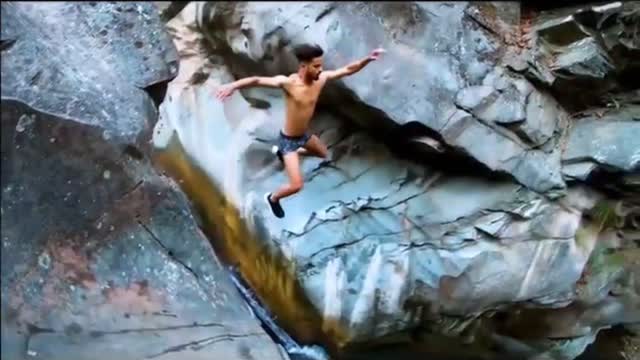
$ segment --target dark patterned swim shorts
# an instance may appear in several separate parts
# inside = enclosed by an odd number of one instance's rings
[[[284,134],[280,132],[278,143],[278,147],[280,152],[284,155],[290,152],[296,151],[299,148],[304,146],[309,140],[311,136],[307,133],[300,136],[289,136]]]

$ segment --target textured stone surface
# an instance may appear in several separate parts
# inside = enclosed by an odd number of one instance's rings
[[[589,37],[576,42],[569,45],[566,52],[559,55],[556,59],[554,66],[554,70],[559,74],[563,74],[564,76],[602,79],[614,69],[610,59],[604,51],[593,38]]]
[[[505,10],[498,5],[476,6],[463,3],[343,4],[321,2],[296,4],[268,3],[190,3],[169,25],[182,58],[179,76],[169,85],[154,137],[154,146],[165,150],[177,139],[196,168],[201,168],[224,199],[218,206],[234,208],[237,212],[222,210],[214,220],[234,236],[238,221],[246,225],[252,240],[294,264],[294,277],[323,321],[313,324],[341,345],[364,344],[407,333],[429,347],[442,349],[447,342],[436,336],[446,335],[475,346],[473,355],[497,358],[573,359],[594,341],[599,329],[637,321],[638,295],[635,285],[637,263],[634,224],[616,230],[592,210],[600,207],[603,195],[583,186],[566,187],[561,175],[577,162],[566,161],[575,150],[582,122],[573,120],[549,91],[536,87],[522,76],[499,66],[503,49],[497,34],[509,21],[491,20],[490,10]],[[284,120],[284,103],[278,90],[245,89],[221,104],[211,94],[217,86],[243,76],[287,73],[295,69],[289,45],[305,41],[316,42],[326,50],[325,67],[334,68],[366,54],[373,47],[384,46],[388,56],[327,90],[311,127],[329,146],[329,163],[306,157],[301,164],[306,184],[301,193],[282,201],[288,216],[276,220],[262,202],[262,195],[286,181],[286,175],[269,150]],[[514,181],[449,174],[423,163],[400,159],[374,137],[382,131],[419,128],[418,123],[437,133],[437,139],[405,131],[395,142],[424,146],[428,153],[461,153],[494,171],[509,173]],[[633,141],[615,156],[633,156]],[[455,357],[465,350],[449,345],[444,353]],[[626,254],[628,262],[604,256],[611,253]],[[280,307],[284,319],[291,319],[287,309]],[[264,292],[258,295],[273,300],[274,295]],[[196,24],[207,30],[195,32]]]
[[[536,78],[554,89],[560,101],[572,107],[583,109],[590,107],[610,98],[610,93],[637,89],[638,73],[640,66],[640,38],[638,32],[640,21],[640,6],[638,2],[610,2],[584,5],[571,8],[547,11],[536,16],[531,29],[534,47],[531,52],[532,58],[528,61],[531,66],[527,70],[531,77]]]
[[[530,94],[526,107],[526,114],[527,120],[519,126],[523,138],[538,146],[544,144],[553,138],[555,132],[561,132],[567,123],[567,115],[558,103],[550,95],[539,92],[534,92]]]
[[[484,121],[502,124],[518,123],[525,120],[524,105],[524,100],[519,98],[523,97],[514,86],[510,86],[505,89],[501,89],[501,95],[493,94],[493,89],[489,87],[487,91],[487,86],[477,86],[464,89],[456,96],[461,98],[457,103],[464,108],[468,108],[472,111],[473,115]]]
[[[492,170],[510,172],[520,182],[538,191],[560,190],[564,188],[564,183],[560,174],[560,154],[558,150],[553,148],[549,153],[542,151],[527,151],[528,146],[518,139],[516,135],[507,132],[478,121],[467,113],[463,111],[458,111],[452,115],[447,124],[442,128],[441,133],[447,143],[462,152],[472,156]],[[485,140],[476,141],[481,138]]]
[[[640,105],[631,105],[616,111],[611,111],[601,117],[593,115],[576,120],[570,135],[566,150],[563,155],[563,161],[566,165],[565,174],[571,177],[583,180],[593,171],[598,168],[615,172],[629,172],[640,171]]]
[[[631,79],[638,64],[638,3],[616,3],[550,11],[534,20],[531,41],[523,37],[516,3],[247,3],[193,2],[188,5],[162,2],[164,19],[184,8],[168,26],[179,51],[172,48],[152,4],[2,3],[2,191],[2,292],[2,357],[62,359],[100,354],[107,358],[207,358],[278,359],[282,357],[230,284],[178,188],[151,168],[146,144],[157,114],[153,102],[164,94],[163,84],[177,74],[168,89],[153,136],[156,148],[175,150],[176,139],[188,156],[178,160],[176,181],[192,181],[198,168],[212,181],[193,184],[216,189],[195,202],[211,232],[227,235],[237,251],[249,254],[252,277],[262,298],[274,306],[277,322],[297,321],[297,339],[354,348],[389,341],[426,355],[421,346],[448,359],[573,359],[586,349],[599,331],[616,325],[635,333],[640,319],[638,196],[637,88]],[[211,95],[217,85],[245,75],[286,73],[296,69],[290,46],[307,40],[325,47],[327,68],[339,67],[381,45],[389,52],[360,73],[326,88],[312,130],[330,145],[330,162],[304,158],[305,189],[283,202],[288,217],[276,220],[264,205],[261,195],[286,181],[286,175],[268,150],[284,120],[284,106],[279,91],[246,90],[222,104]],[[460,157],[509,177],[489,178],[468,166],[454,172],[427,159]],[[621,201],[613,201],[576,181],[603,187],[625,185]],[[292,265],[291,279],[272,268]],[[389,150],[404,147],[411,161]],[[266,260],[271,253],[281,255],[278,265]],[[596,104],[607,107],[568,115]],[[389,357],[360,351],[360,358]],[[578,106],[566,94],[583,99]]]
[[[146,159],[103,140],[101,129],[34,112],[17,103],[3,101],[2,124],[2,210],[2,289],[3,293],[2,312],[11,322],[6,331],[19,331],[27,343],[25,351],[36,354],[35,358],[60,359],[97,353],[110,358],[135,359],[167,352],[168,356],[200,358],[215,356],[237,356],[242,352],[251,352],[255,358],[279,359],[275,346],[257,324],[229,281],[206,239],[197,226],[185,198],[168,179],[156,175]],[[34,119],[28,125],[17,126],[20,117]],[[200,344],[203,350],[192,350]]]
[[[263,330],[237,292],[192,215],[189,202],[170,178],[161,176],[152,168],[147,143],[158,112],[146,90],[175,76],[177,54],[156,15],[147,4],[79,3],[11,3],[2,3],[2,214],[2,310],[2,359],[136,359],[145,358],[184,359],[238,358],[247,359],[282,359],[280,351]]]
[[[177,54],[159,20],[156,8],[151,3],[117,3],[101,2],[85,3],[63,2],[40,3],[22,2],[7,2],[2,4],[2,41],[12,44],[2,49],[2,99],[17,99],[40,111],[64,118],[71,118],[90,125],[109,124],[103,136],[119,141],[133,142],[135,136],[152,124],[139,119],[151,119],[157,117],[155,108],[143,89],[150,86],[173,78],[177,72]]]
[[[326,105],[374,132],[386,132],[393,128],[419,123],[451,140],[448,144],[454,149],[464,148],[461,153],[493,170],[511,174],[517,181],[538,192],[563,191],[565,186],[560,173],[559,157],[555,154],[534,147],[550,138],[549,124],[556,125],[558,118],[526,120],[527,96],[538,91],[521,76],[506,76],[497,65],[504,50],[496,33],[510,28],[498,20],[486,24],[500,10],[514,5],[493,3],[471,5],[465,2],[441,3],[341,3],[321,2],[295,5],[280,3],[261,4],[249,3],[202,6],[200,12],[210,14],[202,19],[202,26],[211,27],[208,37],[213,47],[220,49],[236,77],[255,73],[270,74],[295,71],[295,64],[290,53],[290,45],[305,42],[317,43],[326,50],[325,68],[334,68],[365,56],[375,47],[382,46],[388,51],[382,59],[370,65],[355,76],[344,78],[337,86],[328,88],[323,99]],[[496,129],[469,122],[471,129],[466,132],[475,137],[477,145],[470,146],[444,134],[444,129],[456,115],[457,107],[467,108],[482,123],[508,124],[526,122],[526,133],[533,134],[533,144],[520,143],[515,132],[507,128]],[[489,158],[487,152],[492,147],[505,150],[507,163]],[[457,105],[456,99],[469,102]],[[550,116],[562,115],[559,109]],[[486,26],[496,27],[487,32]],[[504,20],[513,20],[505,15]]]
[[[256,90],[247,90],[246,97],[268,102],[270,106],[265,110],[250,107],[240,94],[236,94],[224,105],[211,97],[210,92],[218,83],[228,81],[230,75],[221,67],[215,67],[202,86],[189,86],[190,73],[200,69],[192,55],[169,87],[155,135],[156,147],[166,147],[171,135],[175,134],[197,165],[202,167],[244,216],[251,219],[254,229],[270,247],[274,247],[296,264],[298,278],[314,306],[329,320],[349,329],[351,340],[369,340],[382,335],[407,329],[429,318],[447,315],[465,316],[505,302],[530,301],[544,304],[570,301],[569,293],[588,258],[590,247],[577,247],[574,238],[584,205],[568,204],[568,211],[513,183],[497,183],[466,177],[452,177],[393,158],[387,150],[362,132],[354,132],[330,115],[321,113],[314,121],[315,130],[330,147],[332,165],[321,165],[318,159],[305,159],[303,166],[306,183],[302,193],[282,201],[288,215],[284,220],[273,219],[261,200],[261,195],[285,181],[285,175],[269,152],[269,142],[274,141],[284,117],[282,99],[275,93]],[[180,35],[179,51],[194,50],[182,47],[194,42]]]

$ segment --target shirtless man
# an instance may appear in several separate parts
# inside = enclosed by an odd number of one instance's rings
[[[274,146],[272,150],[284,164],[290,182],[284,185],[274,192],[265,194],[265,199],[275,216],[279,218],[284,217],[284,211],[279,203],[281,199],[299,192],[303,186],[303,180],[300,168],[299,155],[310,155],[325,159],[327,155],[327,148],[318,137],[307,132],[320,93],[327,81],[341,78],[355,73],[359,71],[372,61],[377,60],[384,50],[380,49],[373,50],[369,56],[338,69],[323,71],[323,50],[317,45],[302,44],[296,47],[294,53],[299,62],[298,72],[288,76],[262,77],[256,76],[244,78],[223,86],[217,90],[216,96],[222,100],[227,99],[236,90],[253,86],[280,88],[284,91],[286,100],[286,119],[284,127],[280,132],[277,146]]]

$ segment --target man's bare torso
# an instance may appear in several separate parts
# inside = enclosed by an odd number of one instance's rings
[[[284,85],[286,104],[286,117],[283,132],[289,136],[301,136],[308,130],[310,120],[313,116],[320,93],[326,82],[326,78],[321,75],[319,79],[309,84],[305,84],[303,80],[296,74],[291,74],[288,82]]]

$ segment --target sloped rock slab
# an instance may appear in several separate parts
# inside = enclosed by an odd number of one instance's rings
[[[2,286],[3,358],[13,358],[10,348],[36,359],[95,359],[186,358],[200,359],[213,358],[280,359],[279,351],[253,317],[228,278],[191,214],[187,200],[168,179],[157,176],[147,160],[127,151],[128,147],[114,145],[102,139],[101,129],[36,112],[16,102],[2,101]]]

